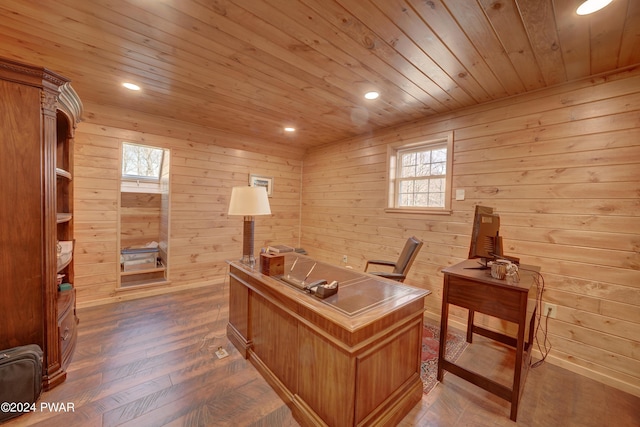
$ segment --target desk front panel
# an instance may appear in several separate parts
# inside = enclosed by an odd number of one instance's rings
[[[250,318],[249,316],[250,326],[249,336],[252,344],[250,351],[259,356],[261,360],[286,387],[294,394],[298,392],[298,371],[299,348],[298,325],[294,318],[258,294],[250,292],[249,296]]]
[[[356,362],[357,373],[356,380],[356,421],[360,424],[374,409],[397,403],[389,396],[409,394],[411,388],[421,389],[417,396],[422,397],[422,381],[420,377],[421,350],[424,317],[420,315],[415,317],[403,327],[396,330],[387,338],[358,356]]]
[[[495,285],[481,283],[474,281],[454,276],[445,276],[445,286],[448,286],[448,303],[516,323],[521,320],[523,297],[526,305],[527,292],[516,288],[509,290],[504,287],[497,288]]]
[[[331,426],[343,425],[348,426],[354,425],[354,416],[356,393],[355,381],[356,375],[356,367],[352,354],[321,335],[311,327],[298,323],[296,334],[299,348],[295,349],[298,358],[293,365],[299,372],[298,376],[299,380],[295,387],[296,393],[300,398],[307,405],[326,423]]]

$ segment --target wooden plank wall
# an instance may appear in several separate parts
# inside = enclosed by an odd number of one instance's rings
[[[121,249],[133,246],[139,246],[144,245],[153,241],[159,242],[160,236],[161,193],[141,193],[123,192],[121,196],[120,219],[120,245]]]
[[[541,266],[545,281],[543,300],[558,305],[557,318],[549,320],[549,335],[552,346],[550,361],[640,396],[640,70],[631,70],[614,75],[581,81],[480,106],[325,146],[308,153],[304,161],[302,210],[302,244],[314,257],[339,264],[345,253],[352,268],[362,270],[367,259],[395,259],[406,238],[415,235],[426,241],[406,282],[433,291],[426,304],[429,315],[440,317],[443,267],[467,258],[474,206],[478,204],[495,207],[500,215],[506,253],[521,257],[522,262]],[[454,131],[453,188],[466,190],[466,200],[453,202],[451,215],[384,213],[387,196],[385,185],[387,144],[448,131]],[[464,313],[460,308],[451,315],[455,321],[464,322]],[[485,318],[484,323],[497,330],[508,327]]]
[[[86,103],[87,120],[78,126],[75,141],[75,184],[76,286],[79,306],[87,306],[176,289],[223,282],[227,272],[226,259],[240,259],[242,252],[242,217],[230,217],[226,214],[232,186],[248,185],[249,173],[274,177],[274,194],[270,200],[272,211],[271,217],[256,217],[256,249],[276,242],[295,246],[299,244],[301,160],[270,154],[261,154],[214,144],[202,134],[195,132],[188,139],[145,132],[125,130],[126,127],[153,130],[147,123],[152,123],[148,117],[136,117],[135,113],[124,114]],[[119,269],[118,236],[118,199],[120,195],[120,141],[128,141],[171,149],[169,267],[170,289],[156,288],[147,291],[131,290],[116,292],[116,282]],[[172,123],[175,127],[167,134],[184,136],[189,135],[186,124]],[[115,113],[108,118],[94,113],[95,109]],[[120,127],[94,123],[97,117]],[[155,129],[165,133],[166,120]]]

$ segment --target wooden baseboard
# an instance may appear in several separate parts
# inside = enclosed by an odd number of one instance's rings
[[[133,289],[129,292],[121,292],[111,297],[86,302],[78,301],[77,304],[77,308],[79,309],[108,304],[118,302],[137,299],[176,292],[210,286],[217,287],[222,287],[225,283],[225,278],[221,278],[218,280],[188,284],[189,285],[178,286],[174,285],[165,287],[151,287],[147,289],[140,287]]]
[[[230,322],[227,326],[227,337],[232,344],[236,347],[244,359],[247,359],[249,355],[249,350],[251,349],[252,343],[251,341],[247,341],[237,330]]]

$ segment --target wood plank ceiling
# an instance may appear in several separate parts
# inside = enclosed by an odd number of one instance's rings
[[[0,4],[0,56],[46,67],[71,78],[84,103],[136,110],[164,118],[175,119],[234,134],[307,148],[390,126],[614,70],[640,64],[640,0],[614,0],[610,6],[594,15],[580,17],[575,12],[579,0],[91,0],[3,0]],[[136,82],[144,88],[138,93],[129,93],[119,85],[124,81]],[[363,93],[372,90],[380,91],[380,99],[364,100]],[[284,125],[298,129],[293,135],[283,132]]]

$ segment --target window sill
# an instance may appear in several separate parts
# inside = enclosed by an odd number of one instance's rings
[[[412,207],[410,208],[385,208],[385,213],[395,213],[418,214],[423,214],[444,215],[451,215],[453,210],[447,209],[420,208]]]

